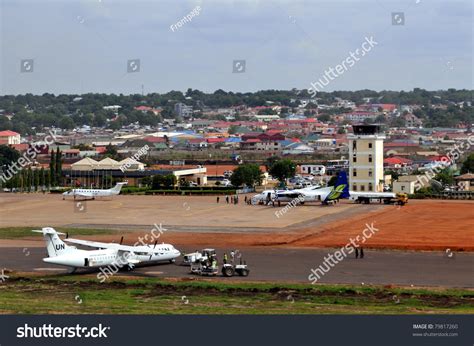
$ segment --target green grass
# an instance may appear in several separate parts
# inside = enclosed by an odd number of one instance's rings
[[[40,230],[42,227],[8,227],[4,228],[0,228],[0,239],[13,239],[38,236],[42,235],[38,233],[33,233],[32,230]],[[75,235],[89,235],[112,234],[118,234],[119,232],[115,230],[101,229],[75,228],[54,227],[58,232],[69,233]]]
[[[216,281],[169,281],[152,278],[113,278],[101,284],[95,277],[86,276],[34,277],[17,277],[13,275],[0,286],[0,314],[54,314],[58,313],[71,314],[429,314],[474,314],[474,291],[451,289],[446,290],[440,289],[433,290],[423,289],[389,288],[374,286],[322,285],[249,283],[236,283]]]

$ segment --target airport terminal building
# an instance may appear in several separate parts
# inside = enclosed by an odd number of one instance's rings
[[[139,186],[141,179],[158,175],[175,175],[177,183],[183,180],[194,182],[198,185],[203,185],[207,184],[207,169],[204,167],[188,168],[180,167],[165,169],[146,169],[144,164],[132,159],[126,159],[121,161],[117,161],[110,158],[106,158],[100,161],[97,161],[90,158],[85,158],[72,164],[71,169],[62,171],[65,184],[69,186],[89,186],[103,187],[113,185],[114,182],[127,181],[129,186]]]

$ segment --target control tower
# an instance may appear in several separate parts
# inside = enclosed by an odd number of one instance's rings
[[[349,189],[352,191],[365,192],[383,192],[384,173],[383,164],[383,147],[384,139],[386,138],[379,125],[353,125],[353,134],[348,135],[349,143]]]

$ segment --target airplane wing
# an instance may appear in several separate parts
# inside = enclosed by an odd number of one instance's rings
[[[300,189],[284,191],[278,193],[278,196],[285,197],[293,197],[295,198],[299,196],[313,197],[316,196],[325,196],[329,194],[332,190],[332,186],[328,188],[322,188],[304,189]]]
[[[70,243],[71,243],[102,249],[107,249],[111,248],[127,252],[134,252],[136,249],[136,247],[124,245],[122,245],[114,243],[107,243],[99,242],[84,240],[69,238],[67,238],[63,240]]]

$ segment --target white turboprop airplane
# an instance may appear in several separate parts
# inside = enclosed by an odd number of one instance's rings
[[[153,246],[146,245],[140,246],[132,246],[122,245],[123,236],[120,244],[114,243],[106,243],[75,239],[65,239],[65,241],[90,247],[97,248],[97,250],[83,250],[66,244],[60,239],[59,235],[65,235],[50,227],[46,227],[41,230],[33,230],[33,232],[42,233],[45,239],[47,246],[48,258],[43,258],[43,262],[64,266],[71,268],[73,273],[78,268],[97,268],[109,266],[127,267],[131,269],[138,264],[148,263],[162,261],[174,262],[176,258],[180,256],[180,252],[169,244],[159,244],[158,246],[156,241]]]
[[[259,202],[277,201],[286,202],[290,202],[296,199],[299,199],[301,204],[308,202],[320,201],[324,204],[328,204],[330,201],[337,200],[340,198],[345,198],[349,197],[347,179],[346,174],[341,172],[338,176],[334,187],[332,186],[322,188],[318,186],[312,186],[304,188],[291,190],[266,190],[259,194],[254,196],[251,200],[253,204],[257,204]]]
[[[120,193],[122,186],[127,184],[127,182],[119,182],[113,188],[109,189],[74,189],[67,191],[63,193],[63,200],[68,196],[74,196],[74,199],[76,199],[76,196],[95,199],[97,197],[107,197],[117,195]]]
[[[260,193],[256,195],[251,198],[251,203],[255,205],[256,204],[267,203],[273,201],[276,197],[278,193],[288,191],[286,190],[265,190]]]

